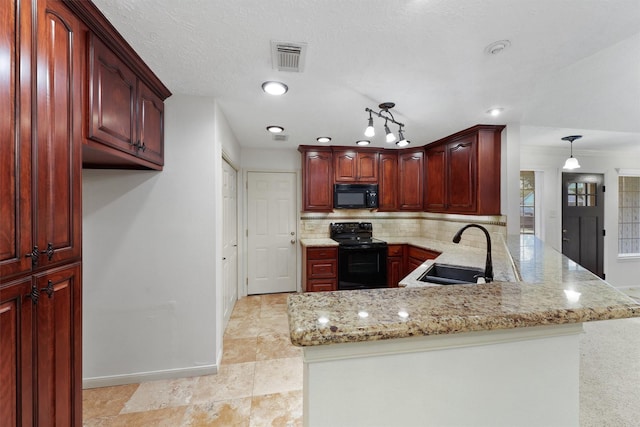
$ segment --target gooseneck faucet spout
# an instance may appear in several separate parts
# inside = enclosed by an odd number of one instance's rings
[[[457,244],[460,242],[463,232],[467,229],[473,227],[477,228],[483,231],[485,235],[487,243],[487,250],[485,267],[484,278],[487,283],[493,281],[493,272],[491,252],[491,241],[490,236],[486,228],[480,225],[476,224],[468,224],[462,228],[455,234],[453,238],[453,242]]]

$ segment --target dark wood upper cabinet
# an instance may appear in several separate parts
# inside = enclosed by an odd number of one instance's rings
[[[442,211],[446,209],[447,205],[446,192],[447,188],[446,184],[447,170],[447,147],[443,145],[426,149],[425,154],[425,195],[424,202],[425,210],[430,211]]]
[[[500,215],[500,161],[501,131],[505,126],[477,125],[426,146],[425,187],[425,211],[436,212],[485,215]]]
[[[136,114],[137,102],[136,93],[137,79],[134,73],[95,35],[90,35],[89,62],[89,113],[88,136],[91,140],[105,144],[125,152],[135,153],[133,146],[137,140]]]
[[[419,211],[481,215],[500,215],[500,204],[501,132],[504,126],[498,125],[476,125],[423,147],[396,150],[388,149],[300,146],[298,150],[302,153],[303,211],[332,212],[333,184],[343,182],[378,182],[378,211]]]
[[[399,184],[398,188],[399,206],[399,210],[418,211],[423,211],[424,150],[421,148],[398,153],[398,162]]]
[[[333,207],[333,160],[331,148],[320,148],[305,146],[300,146],[299,150],[302,156],[302,190],[303,194],[302,207],[303,211],[328,212],[332,211]]]
[[[86,155],[84,161],[85,167],[98,167],[121,163],[122,167],[128,163],[151,169],[161,170],[164,163],[164,108],[163,99],[152,91],[127,65],[124,61],[97,36],[92,33],[89,37],[89,115]],[[99,142],[103,147],[94,144]],[[105,158],[100,160],[100,154]],[[105,149],[110,148],[118,151]]]
[[[477,143],[474,137],[468,137],[446,145],[448,161],[447,177],[448,187],[448,209],[452,211],[461,212],[476,212],[477,170],[477,162],[476,157],[477,147]]]
[[[0,278],[31,271],[31,260],[24,255],[32,251],[32,222],[31,133],[31,89],[32,19],[33,13],[31,0],[5,0],[0,3],[0,51],[3,58],[3,71],[0,75],[0,162]]]
[[[36,154],[33,173],[35,194],[34,219],[34,244],[40,252],[37,267],[45,267],[81,258],[81,170],[82,104],[84,49],[82,33],[84,28],[79,20],[61,3],[50,0],[39,22],[38,33],[39,38],[36,121],[37,125]]]
[[[164,101],[158,96],[145,84],[141,81],[138,81],[138,88],[139,100],[138,104],[139,112],[138,130],[139,142],[144,149],[138,150],[139,157],[155,164],[164,165]]]
[[[379,187],[378,189],[379,201],[378,211],[398,211],[398,153],[394,151],[386,153],[381,153],[379,159]]]
[[[378,183],[378,152],[374,151],[356,150],[348,150],[334,150],[333,155],[334,163],[333,167],[334,171],[334,179],[336,183],[341,182],[361,182]]]

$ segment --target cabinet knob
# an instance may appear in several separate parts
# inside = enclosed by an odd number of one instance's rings
[[[40,297],[40,292],[45,292],[50,299],[53,297],[54,291],[53,282],[50,280],[48,280],[47,286],[43,288],[39,289],[35,284],[32,285],[31,292],[26,296],[32,300],[34,305],[37,305],[38,301]]]
[[[40,251],[40,254],[46,254],[49,261],[52,259],[55,251],[51,242],[49,242],[45,251]]]
[[[41,252],[39,250],[37,246],[34,246],[31,252],[26,254],[25,255],[26,258],[31,258],[32,262],[32,266],[34,266],[34,267],[38,265],[39,257]]]
[[[144,142],[137,141],[136,143],[132,144],[132,145],[136,151],[142,150],[140,151],[144,152],[146,151],[146,146]]]

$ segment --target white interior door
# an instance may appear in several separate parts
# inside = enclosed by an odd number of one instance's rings
[[[227,161],[223,160],[223,258],[222,262],[223,274],[223,310],[224,328],[229,319],[238,295],[238,258],[237,215],[237,172]]]
[[[297,204],[296,177],[295,173],[263,172],[248,172],[247,184],[248,192],[248,241],[247,245],[248,257],[248,294],[258,294],[296,291],[297,240],[296,215]]]

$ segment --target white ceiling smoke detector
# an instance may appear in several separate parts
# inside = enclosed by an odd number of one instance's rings
[[[303,72],[306,55],[307,43],[276,41],[271,41],[271,46],[272,68],[279,71],[299,72]]]
[[[502,52],[509,47],[510,47],[511,44],[509,40],[500,40],[493,43],[492,43],[485,48],[485,53],[489,54],[490,55],[496,55]]]

